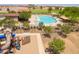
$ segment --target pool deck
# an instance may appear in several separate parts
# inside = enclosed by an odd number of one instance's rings
[[[29,20],[31,24],[35,24],[36,22],[37,20],[38,22],[37,17],[40,16],[52,16],[50,15],[32,15],[30,19]],[[56,17],[53,18],[56,18],[57,22],[48,24],[45,24],[45,26],[56,26],[58,24],[62,24],[60,25],[64,24],[59,20],[62,20]]]

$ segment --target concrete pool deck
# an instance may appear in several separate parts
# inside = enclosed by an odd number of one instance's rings
[[[16,50],[16,53],[14,54],[45,54],[43,43],[41,37],[42,36],[38,33],[24,33],[22,34],[18,34],[15,36],[25,37],[26,36],[30,36],[30,42],[28,44],[24,45],[22,45],[21,50]]]
[[[38,18],[37,20],[38,16],[49,16],[53,17],[51,15],[32,15],[30,19],[29,20],[31,25],[39,25],[37,24],[39,19]],[[56,26],[58,24],[62,24],[60,25],[64,24],[59,20],[62,20],[56,17],[54,17],[57,21],[58,22],[47,24],[44,25],[47,26]]]

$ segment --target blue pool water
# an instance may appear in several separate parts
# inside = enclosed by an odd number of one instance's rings
[[[43,22],[45,24],[49,24],[57,22],[57,21],[54,17],[48,16],[39,16],[38,19],[39,17],[39,22]]]

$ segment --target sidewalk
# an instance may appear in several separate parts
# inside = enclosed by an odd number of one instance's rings
[[[43,43],[41,37],[40,33],[21,33],[23,34],[18,34],[15,36],[25,37],[26,36],[30,36],[31,37],[30,40],[31,40],[30,43],[26,44],[27,45],[22,45],[21,50],[16,51],[15,55],[16,53],[23,54],[45,54]]]

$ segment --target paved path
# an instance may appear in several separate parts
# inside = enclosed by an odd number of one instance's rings
[[[16,34],[16,36],[27,36],[31,35],[29,36],[34,35],[37,37],[36,42],[37,40],[36,44],[37,42],[39,54],[45,54],[44,47],[41,37],[40,33],[22,33],[20,34]]]

